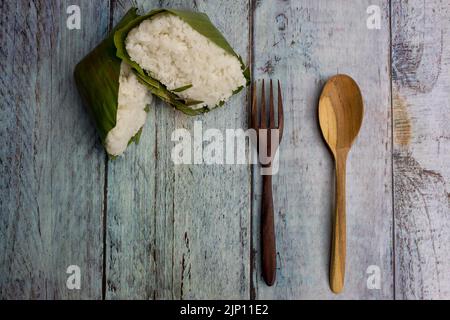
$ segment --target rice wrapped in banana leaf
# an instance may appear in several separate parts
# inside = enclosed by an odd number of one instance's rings
[[[152,103],[152,96],[148,89],[141,82],[129,66],[116,56],[116,49],[113,38],[115,31],[124,26],[138,17],[135,10],[130,10],[123,18],[107,39],[102,42],[76,66],[74,74],[78,90],[87,108],[93,119],[102,142],[109,156],[113,158],[122,155],[129,144],[133,142],[138,142],[141,131],[147,117],[147,112]]]
[[[240,56],[236,54],[227,41],[211,22],[206,14],[202,13],[170,9],[159,9],[142,16],[137,17],[118,29],[114,37],[114,41],[117,48],[117,56],[132,67],[142,83],[146,85],[153,94],[187,114],[194,115],[206,112],[222,104],[234,94],[243,89],[249,82],[249,69],[245,67]]]
[[[137,15],[137,9],[133,8],[123,18],[109,36],[76,66],[74,75],[78,89],[94,121],[105,149],[112,158],[123,154],[128,145],[133,142],[138,142],[147,112],[152,103],[152,93],[188,115],[195,115],[203,113],[223,104],[230,97],[243,89],[250,81],[249,70],[205,14],[171,9],[163,9],[155,10],[143,16]]]

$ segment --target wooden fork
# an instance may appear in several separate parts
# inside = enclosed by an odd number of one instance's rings
[[[272,165],[272,160],[277,151],[278,145],[281,141],[284,127],[282,98],[280,81],[278,81],[278,121],[277,125],[275,124],[273,87],[272,80],[270,80],[269,113],[269,118],[267,119],[266,111],[265,90],[264,80],[263,79],[260,106],[260,112],[258,112],[257,96],[256,91],[256,84],[253,84],[251,120],[251,127],[257,132],[257,139],[258,153],[260,153],[260,134],[261,130],[267,130],[267,150],[266,155],[271,159],[268,164],[261,163],[262,166],[270,169]],[[276,244],[274,222],[274,214],[272,190],[272,174],[263,175],[262,205],[261,218],[261,236],[262,258],[262,267],[263,277],[268,286],[273,286],[276,276]],[[271,130],[279,130],[279,143],[275,146],[271,146]],[[259,121],[258,121],[258,114],[260,114]]]

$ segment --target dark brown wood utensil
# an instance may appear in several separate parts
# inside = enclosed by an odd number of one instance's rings
[[[273,286],[276,276],[276,242],[274,222],[274,214],[272,188],[272,174],[263,175],[262,206],[261,217],[261,236],[262,258],[262,267],[263,277],[268,286]],[[274,104],[273,84],[271,79],[270,82],[269,111],[269,118],[267,119],[266,111],[265,90],[264,80],[263,79],[260,106],[260,112],[258,111],[257,94],[257,88],[255,83],[253,86],[251,120],[251,127],[256,130],[257,138],[258,152],[261,153],[260,134],[261,130],[267,130],[267,144],[261,144],[266,146],[267,150],[267,155],[273,159],[279,145],[271,146],[271,130],[278,130],[280,143],[282,137],[284,124],[283,117],[283,108],[280,82],[278,80],[278,114],[277,125],[275,117]],[[260,164],[267,169],[272,167],[272,160],[268,164]]]

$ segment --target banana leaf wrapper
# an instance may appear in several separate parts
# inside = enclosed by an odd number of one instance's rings
[[[103,145],[106,146],[105,142],[108,132],[116,126],[116,119],[118,107],[119,80],[122,60],[117,57],[114,42],[114,35],[116,31],[138,17],[135,10],[130,10],[122,19],[108,37],[100,43],[97,47],[78,63],[75,68],[74,75],[77,88],[82,99],[87,109],[93,120]],[[129,144],[133,142],[138,143],[142,131],[142,127],[137,134],[130,139]],[[117,156],[109,155],[113,160]]]
[[[132,61],[126,50],[125,41],[129,32],[136,27],[143,21],[155,15],[166,12],[176,15],[202,35],[230,54],[238,58],[241,64],[241,68],[244,75],[247,80],[247,86],[250,82],[250,72],[249,68],[245,66],[242,59],[233,49],[217,28],[214,26],[207,15],[203,13],[179,10],[171,9],[158,9],[141,16],[138,16],[130,21],[125,25],[118,28],[114,35],[114,42],[117,49],[117,56],[125,62],[130,65],[142,83],[146,85],[152,93],[167,103],[173,106],[184,113],[190,115],[198,115],[209,111],[213,109],[206,107],[195,109],[189,107],[195,105],[203,101],[186,100],[179,97],[176,93],[187,89],[189,86],[170,91],[160,82],[152,77],[135,62]],[[132,15],[137,15],[137,9],[133,8],[128,12]],[[233,95],[241,91],[245,87],[239,87],[233,93]],[[224,105],[224,101],[221,101],[216,107]]]

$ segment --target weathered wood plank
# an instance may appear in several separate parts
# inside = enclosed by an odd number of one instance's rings
[[[194,120],[203,121],[203,128],[246,128],[245,94],[236,97],[224,108],[202,117],[189,118],[159,102],[149,116],[139,147],[132,146],[124,159],[109,163],[107,192],[106,293],[107,298],[313,298],[393,298],[391,158],[389,71],[389,10],[387,0],[354,2],[306,1],[254,1],[255,78],[271,77],[281,79],[285,87],[286,133],[281,149],[281,170],[274,180],[279,259],[278,280],[274,288],[267,288],[260,277],[259,236],[260,179],[255,172],[253,184],[253,266],[249,267],[250,233],[250,172],[246,166],[175,166],[170,159],[172,131],[178,127],[192,131]],[[104,154],[74,88],[72,73],[74,65],[106,35],[109,23],[110,1],[4,1],[0,2],[0,138],[3,143],[0,154],[0,298],[101,298]],[[449,6],[439,1],[392,1],[392,40],[395,232],[395,298],[450,298],[450,256],[449,125],[447,112],[449,100]],[[333,187],[332,161],[320,136],[316,112],[318,95],[325,80],[336,72],[349,73],[360,84],[365,101],[366,113],[362,130],[348,163],[348,251],[346,288],[344,294],[335,297],[328,289],[328,260]],[[141,1],[111,1],[115,22],[134,2],[145,12],[159,6],[193,8],[207,13],[247,62],[249,15],[247,1]],[[71,31],[66,28],[66,7],[72,4],[80,5],[82,12],[82,31]],[[66,267],[72,264],[80,265],[82,273],[81,291],[66,290]],[[368,30],[365,25],[367,6],[378,3],[382,13],[381,30]],[[366,270],[369,265],[380,266],[382,279],[382,290],[368,290]]]
[[[317,299],[342,298],[369,299],[393,297],[392,242],[391,120],[389,54],[389,1],[255,1],[254,22],[254,78],[269,78],[280,79],[284,87],[285,133],[280,149],[280,171],[274,178],[274,204],[277,212],[276,219],[278,262],[277,282],[274,287],[267,287],[261,279],[259,245],[259,224],[260,180],[254,172],[254,246],[253,250],[255,271],[253,279],[254,297],[259,298],[290,299],[300,298]],[[330,224],[333,211],[334,185],[334,172],[332,158],[321,136],[317,114],[318,97],[326,79],[337,73],[350,74],[360,86],[365,104],[365,114],[361,131],[349,155],[347,171],[347,267],[345,289],[341,295],[333,295],[329,289],[328,274],[331,229]],[[366,26],[368,5],[378,5],[381,10],[381,30],[369,30]],[[368,276],[365,271],[371,265],[379,266],[381,273],[381,290],[369,290],[366,284]]]
[[[0,8],[0,70],[0,98],[1,112],[0,135],[2,146],[0,153],[0,189],[0,297],[16,299],[91,298],[101,298],[103,186],[104,178],[104,154],[99,146],[95,132],[78,98],[72,75],[75,64],[104,36],[108,23],[108,2],[72,1],[0,1]],[[69,31],[66,27],[66,8],[72,4],[80,5],[82,12],[82,30]],[[70,265],[78,265],[81,269],[81,290],[68,290],[66,286],[66,268]]]
[[[448,35],[450,31],[450,4],[442,1],[415,1],[403,2],[395,0],[392,4],[393,76],[394,166],[395,234],[395,251],[396,299],[450,299],[450,293],[450,154],[450,129],[449,114],[450,92],[450,41]]]
[[[243,93],[233,99],[224,107],[204,116],[188,117],[158,101],[155,107],[150,113],[139,146],[130,148],[124,159],[109,163],[108,173],[107,260],[107,298],[152,298],[156,299],[189,298],[249,298],[249,282],[250,170],[248,166],[214,165],[174,165],[171,159],[171,151],[175,143],[171,141],[171,133],[178,128],[185,128],[193,134],[193,121],[203,121],[203,129],[216,128],[225,133],[226,128],[246,128],[246,97]],[[192,9],[205,12],[223,33],[237,51],[247,60],[248,44],[248,2],[244,1],[118,1],[114,7],[114,18],[116,22],[134,2],[144,12],[159,7],[170,7]]]

